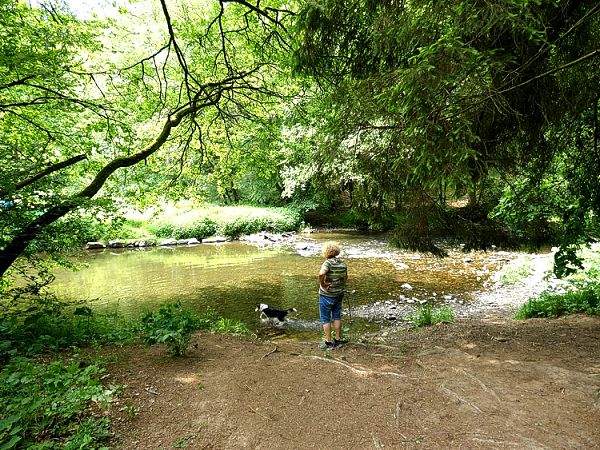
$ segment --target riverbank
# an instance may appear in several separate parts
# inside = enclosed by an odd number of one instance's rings
[[[275,449],[317,448],[374,449],[390,448],[401,449],[484,448],[488,449],[557,448],[597,448],[600,441],[600,317],[572,316],[553,320],[541,319],[516,322],[503,316],[492,319],[460,319],[455,323],[426,328],[365,344],[352,343],[329,353],[318,350],[315,343],[270,342],[201,333],[194,336],[190,353],[184,358],[168,358],[161,347],[129,347],[105,350],[116,362],[110,365],[108,382],[128,386],[111,412],[114,436],[109,444],[115,449],[163,448],[226,449],[232,448]]]
[[[473,304],[479,306],[450,323],[413,330],[400,329],[352,343],[328,353],[318,349],[317,342],[302,343],[276,340],[260,340],[200,333],[195,335],[186,358],[169,358],[161,347],[124,347],[103,350],[115,361],[109,368],[109,383],[128,386],[111,413],[114,434],[110,444],[119,449],[160,448],[257,448],[294,449],[298,448],[401,449],[484,448],[488,449],[557,448],[599,448],[600,440],[600,316],[576,315],[554,319],[513,320],[510,314],[526,297],[549,284],[542,276],[546,255],[523,282],[500,286],[480,295]]]
[[[114,395],[121,391],[110,409],[93,417],[99,427],[104,417],[112,418],[113,448],[229,448],[265,446],[246,416],[258,416],[291,441],[289,446],[278,441],[274,448],[321,448],[307,433],[298,441],[291,428],[281,424],[280,409],[284,419],[302,420],[303,402],[329,397],[332,389],[341,389],[340,400],[353,408],[348,413],[354,421],[361,420],[354,407],[375,418],[370,432],[359,427],[361,447],[340,439],[340,445],[349,448],[380,448],[399,436],[385,425],[379,439],[379,409],[390,411],[389,394],[418,401],[415,395],[394,384],[381,383],[386,378],[400,379],[426,393],[421,408],[430,405],[447,415],[436,417],[440,424],[454,426],[458,420],[480,426],[469,417],[454,419],[453,410],[472,403],[482,414],[514,414],[505,408],[518,408],[517,404],[505,405],[504,396],[513,383],[532,380],[543,389],[551,378],[562,377],[560,386],[578,385],[577,391],[585,390],[585,402],[597,392],[598,344],[598,320],[582,316],[556,320],[513,321],[512,313],[532,292],[555,284],[546,275],[545,263],[551,263],[551,254],[515,256],[500,252],[492,257],[492,264],[478,265],[479,260],[491,255],[473,254],[461,256],[448,266],[447,272],[472,271],[477,276],[491,274],[485,289],[467,304],[454,303],[457,321],[416,330],[405,326],[376,326],[377,331],[363,333],[357,330],[358,320],[344,320],[351,343],[330,353],[318,350],[319,333],[313,333],[301,342],[281,333],[260,333],[264,339],[218,336],[202,332],[194,335],[186,358],[170,358],[162,346],[105,347],[100,353],[86,351],[78,370],[85,371],[89,361],[102,361],[109,371],[102,375],[102,388]],[[352,261],[357,274],[368,275],[374,259],[383,259],[388,271],[399,270],[404,280],[417,261],[432,279],[444,273],[435,261],[390,252],[383,242],[369,247],[367,265],[358,270],[359,258]],[[105,252],[104,257],[117,260],[120,273],[124,271],[123,257],[192,253],[195,259],[200,248],[217,250],[220,255],[241,243],[169,251],[158,249],[154,252],[119,251]],[[436,448],[438,436],[419,433],[413,429],[412,435],[401,441],[405,448]],[[489,406],[469,381],[479,380],[501,400],[502,406]],[[496,429],[486,431],[503,448],[521,448],[524,441],[507,441],[505,431],[496,423]],[[346,249],[350,255],[361,254],[366,248],[358,241],[348,238]],[[96,329],[94,316],[78,320],[80,331]],[[395,297],[408,304],[409,298],[399,279]],[[507,350],[506,354],[494,356],[483,368],[471,361]],[[519,363],[516,372],[526,371],[524,380],[511,373],[507,382],[505,372],[511,372],[514,361]],[[313,269],[311,258],[299,258],[295,254],[294,259]],[[295,426],[318,427],[311,417]],[[566,404],[569,410],[580,408],[571,395]],[[179,420],[198,425],[196,430],[180,427]],[[349,422],[344,422],[339,433],[354,432]],[[427,422],[420,410],[410,412],[417,420]],[[587,414],[593,419],[597,404],[595,400]],[[526,407],[536,411],[545,405],[538,402]],[[584,446],[594,437],[588,438],[572,442]],[[503,262],[502,271],[492,271],[498,261]],[[293,400],[286,391],[296,392],[297,409]],[[460,446],[471,447],[477,443],[460,441]],[[79,365],[80,356],[65,357]],[[563,350],[578,360],[564,359]],[[500,380],[489,374],[495,366]],[[585,409],[572,420],[583,420]],[[304,397],[294,389],[304,385]],[[232,440],[232,433],[242,436],[244,440]],[[417,295],[418,283],[411,281],[415,287],[411,295]],[[444,448],[453,446],[454,441],[444,441]],[[327,429],[337,438],[337,427]],[[375,433],[376,440],[369,444],[370,433]],[[238,403],[243,411],[230,411]],[[536,441],[535,448],[542,448],[543,441]],[[437,372],[438,357],[444,364]],[[354,303],[349,311],[362,307]],[[424,298],[435,298],[435,291]],[[245,264],[240,274],[249,271]],[[197,391],[209,393],[198,397]],[[587,374],[582,383],[580,373]],[[590,261],[592,275],[595,263]],[[277,357],[277,365],[269,364]],[[561,363],[551,362],[558,357]]]
[[[569,284],[552,276],[553,258],[553,253],[527,254],[507,253],[507,262],[498,273],[494,274],[491,280],[491,286],[487,289],[473,293],[473,300],[468,302],[460,301],[450,298],[439,300],[452,307],[455,317],[462,318],[510,317],[519,308],[530,299],[538,297],[545,290],[554,290]],[[410,327],[402,319],[406,317],[424,302],[405,297],[400,301],[390,300],[352,308],[345,313],[349,316],[366,318],[370,320],[376,320],[390,325],[392,329]],[[529,275],[513,280],[509,283],[503,280],[506,274],[516,271],[525,266]]]

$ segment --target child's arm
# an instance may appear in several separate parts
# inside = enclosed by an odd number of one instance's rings
[[[319,281],[321,288],[327,291],[330,285],[330,284],[325,283],[325,278],[328,272],[323,268],[322,267],[319,273]]]

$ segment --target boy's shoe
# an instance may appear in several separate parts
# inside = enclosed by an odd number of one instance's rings
[[[330,350],[334,348],[335,348],[334,343],[325,341],[326,342],[322,342],[319,346],[320,349],[325,350]]]
[[[347,340],[341,339],[339,340],[334,338],[332,345],[336,348],[340,348],[341,347],[349,341]]]

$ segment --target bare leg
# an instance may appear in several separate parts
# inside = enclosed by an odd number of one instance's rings
[[[335,335],[336,339],[341,340],[341,320],[334,320],[334,325]],[[331,337],[331,333],[330,331],[330,335]]]
[[[323,328],[326,342],[331,342],[331,323],[325,323],[327,324],[323,324]]]

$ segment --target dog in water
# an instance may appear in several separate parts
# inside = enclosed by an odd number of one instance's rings
[[[277,318],[280,322],[284,322],[288,313],[297,311],[294,307],[286,310],[272,307],[266,304],[261,303],[256,305],[255,311],[260,313],[261,318],[273,319]]]

